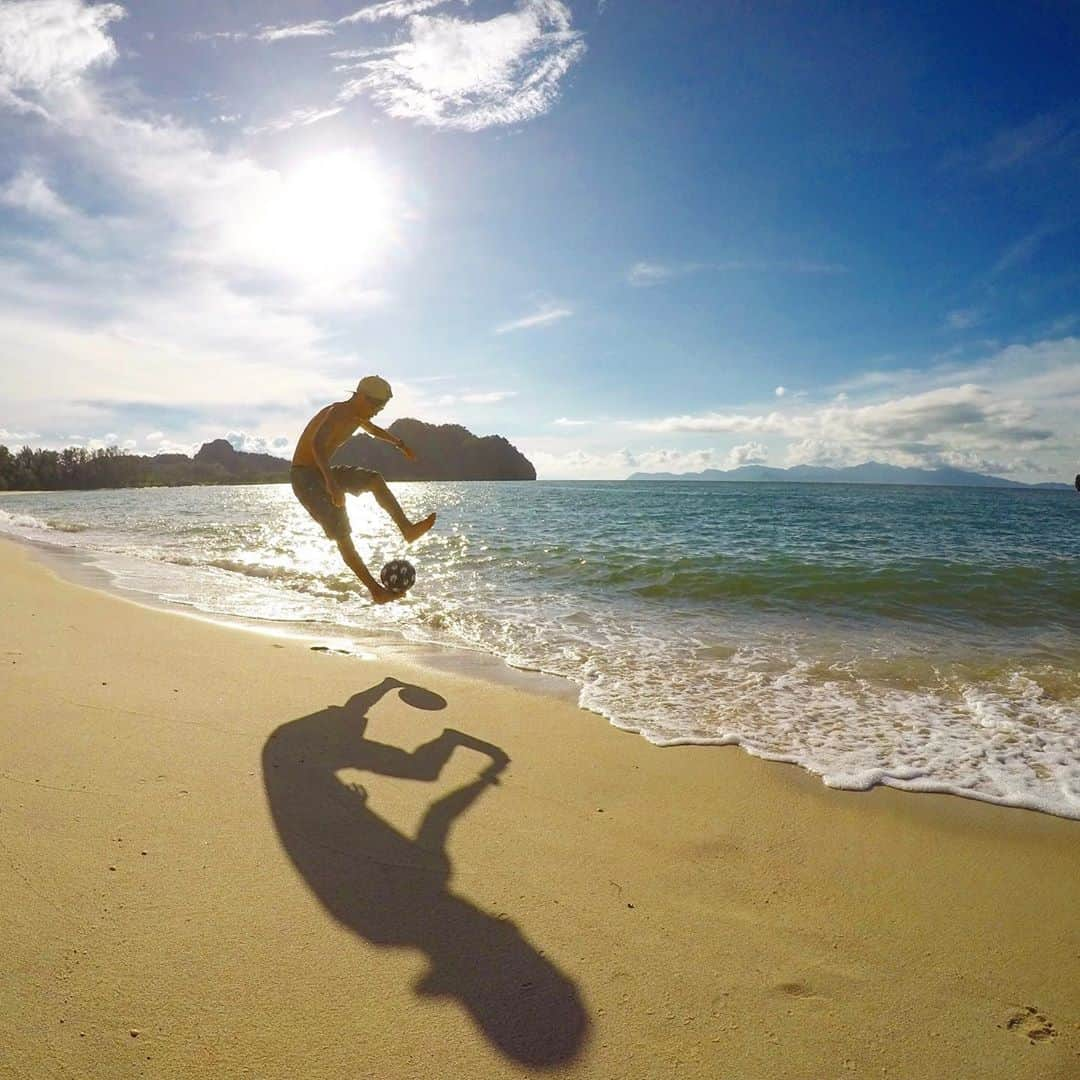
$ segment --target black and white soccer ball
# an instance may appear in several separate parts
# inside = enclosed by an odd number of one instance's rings
[[[401,593],[405,592],[414,584],[416,576],[415,568],[408,561],[401,559],[395,559],[385,564],[382,568],[380,574],[380,579],[383,585],[392,592]]]

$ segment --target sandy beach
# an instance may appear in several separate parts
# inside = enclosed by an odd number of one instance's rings
[[[559,698],[389,656],[367,660],[312,651],[309,641],[266,636],[149,608],[61,580],[19,545],[0,543],[0,941],[0,1077],[499,1077],[503,1076],[809,1078],[845,1076],[1065,1080],[1080,1075],[1080,822],[947,796],[834,791],[798,768],[759,761],[732,747],[658,749]]]

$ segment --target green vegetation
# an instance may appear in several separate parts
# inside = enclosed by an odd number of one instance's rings
[[[238,469],[218,460],[208,459],[202,451],[193,458],[180,454],[163,454],[151,457],[126,453],[116,447],[101,449],[68,448],[61,451],[22,449],[13,454],[6,446],[0,446],[0,490],[84,490],[97,488],[283,482],[288,478],[288,462],[265,455],[250,455],[259,459],[258,468]],[[236,455],[241,460],[249,455]]]

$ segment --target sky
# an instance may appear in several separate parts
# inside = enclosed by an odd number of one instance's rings
[[[506,436],[534,462],[541,479],[621,479],[634,472],[879,461],[918,467],[958,466],[1029,482],[1070,481],[1080,463],[1080,8],[1073,2],[892,4],[513,0],[220,0],[216,2],[0,0],[0,444],[49,447],[118,445],[138,454],[193,449],[211,437],[287,456],[308,417],[373,372],[390,380],[396,395],[379,422],[407,416]]]

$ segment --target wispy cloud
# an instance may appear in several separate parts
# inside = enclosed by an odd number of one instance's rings
[[[1034,160],[1060,156],[1075,148],[1080,142],[1080,129],[1074,112],[1061,111],[1039,115],[1023,124],[998,131],[983,149],[985,169],[996,172],[1013,168]]]
[[[248,134],[258,134],[264,132],[280,132],[296,127],[305,127],[334,116],[342,112],[344,106],[335,106],[324,109],[310,108],[297,108],[288,113],[260,125],[251,125],[245,129]]]
[[[535,313],[503,324],[495,328],[495,333],[500,334],[526,329],[546,326],[573,315],[572,309],[552,306],[546,307]]]
[[[346,101],[365,93],[388,115],[435,127],[473,131],[530,120],[547,112],[558,98],[562,80],[586,50],[582,34],[572,28],[570,9],[560,0],[520,0],[516,10],[485,20],[469,20],[448,16],[411,16],[406,41],[387,47],[380,56],[358,62],[359,75],[343,84],[338,101]]]
[[[991,268],[990,276],[995,277],[1014,267],[1030,261],[1045,240],[1061,230],[1058,225],[1044,225],[1030,231],[1007,248]]]
[[[733,259],[726,260],[670,262],[640,261],[633,264],[626,270],[626,282],[637,287],[647,287],[659,285],[678,278],[705,272],[749,272],[835,275],[848,273],[848,268],[836,263],[803,259]]]
[[[951,330],[962,330],[969,329],[982,321],[983,313],[979,308],[964,308],[948,311],[946,318],[946,327]]]
[[[447,5],[451,0],[386,0],[386,2],[376,3],[360,9],[338,20],[340,24],[364,22],[372,22],[389,19],[401,19],[430,10]],[[470,0],[461,0],[462,6],[468,6]]]
[[[639,261],[630,266],[626,273],[627,280],[631,285],[646,287],[661,284],[672,279],[694,273],[707,268],[708,264],[691,262],[675,263],[664,263],[649,261]]]
[[[318,20],[300,24],[263,27],[253,35],[260,41],[273,42],[294,38],[305,37],[317,37],[332,36],[335,32],[334,23],[324,20]]]
[[[434,404],[440,407],[445,407],[453,405],[483,405],[496,404],[517,396],[517,391],[496,390],[498,391],[484,391],[442,395],[435,400]]]
[[[279,131],[332,116],[357,97],[368,97],[389,116],[435,127],[471,131],[526,122],[546,113],[558,99],[564,78],[586,51],[583,34],[573,28],[571,10],[563,0],[517,0],[513,9],[483,20],[445,14],[423,14],[453,4],[467,8],[471,0],[389,0],[366,6],[335,20],[320,19],[291,25],[262,26],[254,30],[188,35],[194,39],[256,40],[271,43],[292,39],[332,37],[356,25],[388,20],[405,21],[405,31],[394,44],[333,50],[329,55],[343,80],[332,102],[296,110],[251,129]]]

